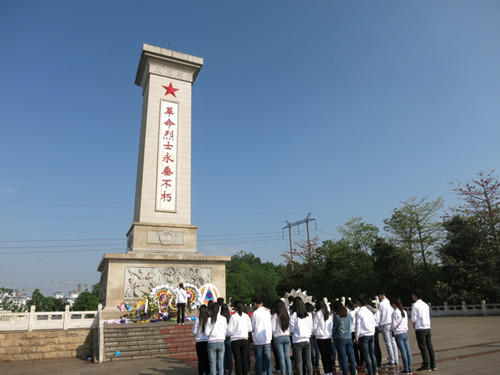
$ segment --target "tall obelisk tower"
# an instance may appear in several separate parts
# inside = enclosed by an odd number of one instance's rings
[[[203,64],[203,59],[177,52],[144,44],[135,83],[143,89],[143,108],[134,215],[134,222],[128,234],[128,251],[137,252],[163,252],[192,253],[196,252],[196,227],[191,224],[191,88]]]
[[[135,205],[133,223],[127,234],[127,250],[125,254],[105,253],[97,269],[101,272],[100,289],[100,300],[105,306],[104,312],[107,317],[119,315],[117,305],[124,301],[131,304],[140,300],[150,293],[156,286],[165,285],[176,287],[180,282],[189,283],[199,288],[210,285],[219,291],[221,296],[225,296],[225,263],[231,259],[227,256],[206,256],[197,252],[196,233],[197,227],[191,224],[191,98],[192,86],[203,64],[203,59],[182,53],[145,44],[142,51],[135,83],[142,88],[143,105],[140,136]]]

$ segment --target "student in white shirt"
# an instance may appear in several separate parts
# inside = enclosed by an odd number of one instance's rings
[[[390,302],[386,296],[384,291],[377,291],[377,295],[380,301],[378,305],[379,320],[379,325],[388,355],[389,361],[382,366],[398,366],[398,359],[397,346],[394,338],[391,334],[390,329],[393,309],[391,306]]]
[[[185,316],[185,310],[186,304],[188,301],[188,295],[184,287],[183,283],[179,283],[179,288],[176,293],[176,299],[175,301],[177,305],[177,321],[178,325],[183,324],[184,324]]]
[[[289,328],[290,322],[290,318],[285,303],[281,300],[277,300],[274,305],[274,313],[272,316],[272,323],[273,341],[276,351],[280,367],[281,375],[292,375],[292,366],[289,353],[290,347],[290,332]]]
[[[311,357],[311,349],[310,338],[312,334],[313,326],[311,315],[307,313],[305,305],[300,297],[296,297],[294,300],[291,311],[293,312],[290,318],[290,333],[292,334],[293,350],[296,365],[297,375],[303,375],[303,363],[305,364],[307,375],[313,375],[313,367]]]
[[[416,288],[411,295],[414,301],[411,312],[411,317],[416,336],[418,346],[423,360],[422,365],[417,371],[426,371],[431,370],[435,371],[436,369],[435,355],[431,339],[431,333],[430,310],[429,306],[421,299],[422,295],[422,291]]]
[[[252,338],[254,346],[255,362],[255,375],[272,375],[271,366],[271,346],[272,332],[271,315],[269,309],[264,307],[262,299],[257,297],[252,301],[255,309],[252,315],[251,321],[252,323]]]
[[[349,299],[350,300],[346,300],[346,308],[348,309],[348,313],[351,317],[352,321],[351,326],[351,336],[353,343],[353,347],[355,360],[355,364],[360,367],[363,363],[362,354],[360,353],[360,349],[358,344],[356,342],[355,332],[356,314],[359,309],[359,307],[353,301]]]
[[[201,305],[199,311],[199,316],[195,321],[192,328],[192,332],[195,336],[197,357],[198,357],[198,371],[199,375],[209,374],[210,367],[207,348],[208,342],[208,335],[206,330],[207,322],[209,318],[209,313],[207,305]]]
[[[211,306],[210,317],[207,323],[206,329],[208,332],[208,343],[207,348],[210,366],[210,375],[216,375],[218,370],[219,374],[224,374],[224,355],[225,347],[224,343],[227,329],[227,319],[219,313],[219,305],[215,303]]]
[[[235,303],[236,312],[231,316],[228,327],[228,333],[231,338],[231,346],[235,364],[236,375],[247,375],[249,367],[248,359],[249,357],[249,336],[252,331],[251,321],[249,315],[243,312],[243,302],[239,301]]]
[[[359,295],[358,301],[360,308],[356,314],[356,321],[355,330],[356,340],[360,346],[365,362],[367,373],[369,375],[375,375],[377,372],[377,362],[375,354],[374,335],[375,335],[376,323],[373,313],[367,308],[368,300],[366,295]]]
[[[226,336],[224,344],[225,344],[224,363],[224,370],[230,374],[232,373],[233,363],[233,359],[231,343],[231,338],[229,332],[226,332]],[[228,324],[229,325],[231,314],[230,310],[228,305],[224,303],[222,298],[222,302],[220,310],[220,314],[225,317]]]
[[[392,316],[391,327],[391,331],[393,334],[398,347],[401,353],[403,364],[403,371],[400,373],[407,374],[412,374],[412,356],[409,344],[408,335],[408,316],[404,309],[403,309],[401,300],[398,298],[391,300],[391,305],[394,310]]]
[[[317,299],[315,305],[315,313],[313,321],[314,331],[319,349],[324,371],[326,373],[331,373],[333,370],[332,336],[332,327],[333,321],[332,316],[323,300]]]

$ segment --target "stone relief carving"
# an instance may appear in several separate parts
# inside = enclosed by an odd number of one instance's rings
[[[174,245],[184,245],[184,233],[177,231],[148,231],[148,237],[147,242],[151,244]]]
[[[157,65],[151,64],[150,67],[149,72],[152,73],[168,77],[182,80],[190,82],[194,81],[193,80],[193,72],[186,70],[182,65],[178,64],[173,65],[174,69],[170,69]]]
[[[125,274],[124,299],[130,299],[141,298],[149,294],[154,287],[164,284],[170,285],[175,287],[182,282],[194,284],[198,287],[211,282],[212,271],[211,268],[185,267],[161,267],[157,268],[149,267],[126,267]]]

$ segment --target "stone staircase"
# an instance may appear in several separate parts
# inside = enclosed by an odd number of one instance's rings
[[[196,366],[197,362],[196,350],[194,337],[191,332],[192,327],[192,323],[188,322],[183,325],[167,322],[156,323],[135,323],[116,325],[109,325],[104,327],[104,361],[111,361],[137,359],[160,357],[167,357],[179,360],[191,366]]]

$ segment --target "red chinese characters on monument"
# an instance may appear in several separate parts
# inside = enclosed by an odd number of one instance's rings
[[[176,188],[177,166],[177,146],[178,124],[178,103],[161,100],[161,106],[160,127],[159,131],[158,166],[157,188],[156,209],[159,211],[167,211],[172,212],[176,210]],[[164,86],[167,91],[166,95],[172,93],[173,88],[171,83],[169,87]]]

